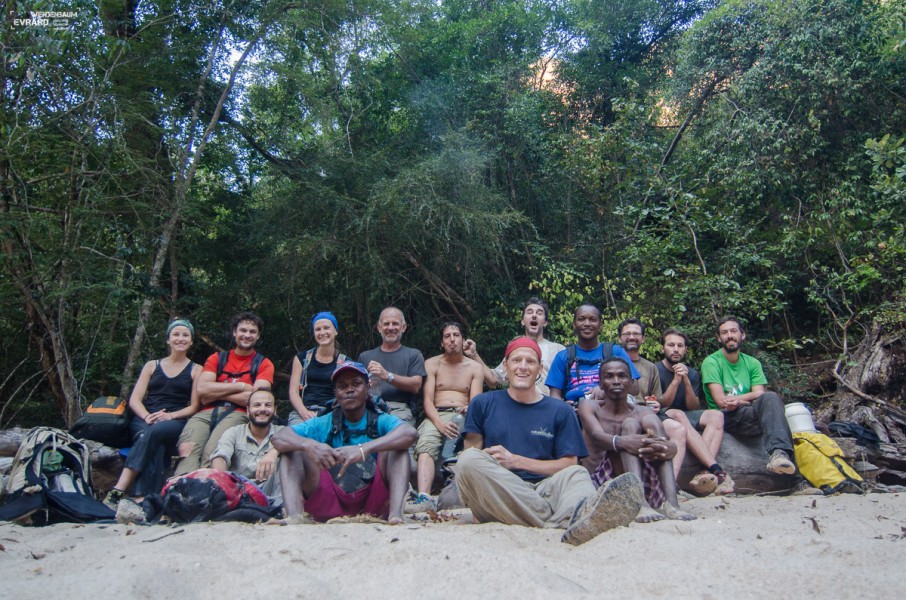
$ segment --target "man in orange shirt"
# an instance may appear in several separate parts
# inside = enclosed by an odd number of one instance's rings
[[[179,453],[181,458],[176,470],[176,475],[181,475],[210,465],[210,459],[223,433],[232,427],[248,423],[247,408],[251,393],[258,389],[271,389],[274,376],[274,364],[255,350],[263,325],[263,320],[252,312],[244,312],[234,316],[230,324],[236,347],[228,351],[212,354],[207,360],[197,382],[197,392],[203,408],[189,420],[179,439]]]

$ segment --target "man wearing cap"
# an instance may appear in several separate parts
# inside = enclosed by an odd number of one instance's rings
[[[359,362],[366,366],[368,372],[381,380],[381,397],[386,402],[391,414],[414,426],[414,418],[411,408],[423,384],[423,378],[427,375],[424,358],[420,351],[402,345],[401,340],[407,326],[403,313],[397,307],[387,307],[381,312],[376,328],[382,339],[381,345],[360,355]]]
[[[512,340],[506,349],[504,362],[509,388],[479,395],[472,400],[464,428],[466,449],[460,456],[456,469],[456,483],[462,499],[478,522],[498,522],[528,526],[566,529],[562,541],[575,545],[583,543],[608,529],[629,524],[637,515],[642,504],[642,491],[639,479],[633,474],[624,474],[596,491],[587,470],[577,464],[587,453],[576,416],[569,406],[537,391],[535,382],[540,373],[542,353],[536,342],[526,336]]]
[[[533,297],[527,300],[523,306],[521,323],[523,327],[525,336],[536,341],[542,352],[541,363],[542,367],[541,374],[535,385],[542,394],[550,395],[549,387],[544,383],[554,358],[560,351],[565,349],[563,345],[546,339],[544,335],[548,322],[548,306],[541,298]],[[478,353],[476,342],[470,339],[464,343],[464,355],[478,362],[483,366],[484,380],[489,387],[501,387],[506,381],[506,375],[504,361],[500,363],[498,367],[492,369],[486,365]]]
[[[409,466],[408,450],[417,438],[415,428],[390,414],[377,412],[368,395],[368,372],[361,363],[348,361],[338,363],[332,377],[337,402],[332,412],[283,429],[273,437],[272,444],[281,455],[279,470],[287,522],[301,522],[306,511],[315,521],[326,521],[335,517],[367,514],[389,520],[391,524],[401,523],[404,497],[408,488]]]
[[[257,355],[256,348],[263,325],[263,320],[252,312],[242,312],[233,317],[230,325],[236,346],[227,353],[214,353],[208,358],[198,379],[197,392],[203,408],[189,420],[179,439],[179,451],[181,458],[175,471],[175,475],[181,475],[210,465],[210,457],[224,432],[231,428],[248,423],[247,408],[251,393],[258,389],[271,389],[274,375],[274,364],[268,359]]]

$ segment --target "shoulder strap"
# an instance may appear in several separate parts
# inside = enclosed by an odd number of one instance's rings
[[[265,357],[262,353],[256,351],[251,363],[250,370],[250,376],[254,384],[257,377],[258,371]]]
[[[220,376],[222,375],[227,363],[229,355],[229,351],[223,351],[218,353],[218,362],[216,374],[216,380],[219,380]]]
[[[307,371],[312,359],[315,349],[313,348],[306,351],[304,354],[300,352],[298,355],[302,363],[302,374],[300,382],[300,391],[304,393],[304,391],[307,386]]]
[[[614,342],[604,342],[601,344],[602,356],[602,362],[606,361],[614,357],[614,351],[613,351],[615,344]]]
[[[571,344],[566,347],[566,358],[564,378],[564,386],[568,384],[572,367],[576,361],[577,353],[577,348],[576,344]],[[565,386],[563,392],[565,393],[566,387]]]

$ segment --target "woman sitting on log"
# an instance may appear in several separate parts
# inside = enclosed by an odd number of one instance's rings
[[[305,352],[300,352],[294,357],[290,379],[289,396],[293,409],[289,414],[288,423],[291,426],[313,418],[335,398],[331,377],[336,366],[338,358],[344,356],[339,353],[336,342],[338,323],[336,317],[330,312],[318,312],[312,319],[310,328],[318,346]]]
[[[120,477],[104,502],[114,509],[133,485],[132,496],[138,502],[147,494],[160,492],[163,484],[166,463],[189,417],[198,411],[200,404],[195,388],[195,383],[202,367],[189,359],[186,354],[193,341],[194,329],[188,320],[176,318],[167,327],[167,342],[170,352],[166,358],[146,362],[130,395],[129,406],[133,414],[130,426],[133,443]]]

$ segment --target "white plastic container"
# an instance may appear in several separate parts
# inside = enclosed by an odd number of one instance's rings
[[[785,415],[792,433],[803,432],[816,432],[816,430],[811,414],[807,407],[801,402],[787,404],[785,407]]]

